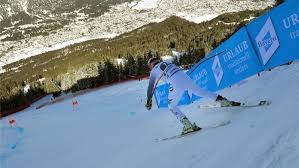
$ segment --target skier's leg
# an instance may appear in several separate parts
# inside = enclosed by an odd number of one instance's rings
[[[221,96],[221,95],[211,92],[208,91],[203,89],[198,86],[192,81],[191,80],[188,86],[189,86],[188,88],[190,92],[195,94],[195,95],[206,98],[210,98],[210,99],[221,103],[221,106],[239,106],[242,104],[239,102],[231,101],[226,98]]]
[[[195,124],[196,123],[192,124],[182,111],[178,108],[178,104],[182,95],[183,95],[184,91],[183,89],[178,89],[174,90],[171,86],[170,88],[169,101],[169,108],[170,110],[177,118],[183,125],[184,126],[182,132],[182,134],[186,134],[195,131],[202,129]]]
[[[186,73],[182,72],[178,72],[170,79],[176,86],[176,88],[181,88],[184,90],[188,90],[188,91],[190,94],[193,93],[200,97],[209,98],[215,101],[218,95],[218,94],[213,93],[199,87]]]
[[[210,92],[203,89],[202,89],[196,85],[192,85],[190,92],[195,94],[201,97],[206,97],[211,99],[217,102],[220,102],[221,106],[225,107],[230,106],[239,106],[242,104],[239,102],[231,101],[226,98],[221,96],[221,95]]]
[[[186,74],[185,79],[184,85],[191,95],[193,93],[198,96],[206,98],[210,98],[210,99],[221,103],[221,106],[239,106],[242,104],[239,102],[231,101],[224,97],[223,97],[220,95],[201,88],[190,78],[189,78]]]
[[[175,115],[177,119],[181,121],[184,117],[186,117],[184,113],[177,107],[179,106],[177,106],[180,100],[180,99],[184,92],[183,90],[179,89],[173,90],[175,89],[171,86],[170,86],[168,102],[169,103],[168,106],[171,112]]]
[[[214,101],[216,101],[216,100],[219,95],[215,93],[211,92],[201,88],[198,86],[192,81],[190,81],[192,82],[188,84],[189,86],[189,88],[188,89],[190,93],[194,93],[196,95],[204,98],[208,98]]]

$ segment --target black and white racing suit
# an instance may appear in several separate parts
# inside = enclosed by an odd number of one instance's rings
[[[161,80],[165,81],[170,84],[168,100],[169,103],[168,106],[171,112],[180,120],[185,117],[185,115],[177,106],[185,90],[186,91],[187,90],[190,96],[193,93],[198,96],[206,98],[209,98],[215,101],[218,95],[218,94],[213,93],[208,91],[201,88],[185,73],[178,67],[176,65],[164,62],[160,62],[153,68],[150,74],[149,84],[148,86],[147,95],[148,99],[151,99],[153,95],[153,91],[155,84],[160,77],[162,76]]]

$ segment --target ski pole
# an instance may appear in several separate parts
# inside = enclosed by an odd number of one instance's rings
[[[224,50],[218,53],[216,52],[217,53],[207,58],[200,62],[194,67],[192,68],[191,72],[188,72],[188,76],[189,75],[193,73],[196,68],[197,70],[197,66],[198,67],[203,63],[210,59],[215,57],[227,51],[227,49]]]

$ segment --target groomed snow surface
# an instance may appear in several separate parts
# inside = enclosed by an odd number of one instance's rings
[[[255,76],[232,87],[219,92],[228,98],[244,102],[256,102],[262,99],[269,99],[273,102],[270,106],[242,109],[197,109],[199,104],[215,103],[204,99],[189,106],[182,107],[190,119],[202,127],[207,127],[225,121],[232,121],[227,125],[222,127],[207,129],[199,133],[179,139],[168,141],[156,142],[155,139],[179,134],[181,130],[181,125],[167,109],[159,109],[155,107],[149,113],[144,107],[146,92],[147,80],[130,82],[110,87],[75,98],[79,102],[79,107],[73,111],[70,100],[36,110],[35,107],[42,102],[35,103],[32,107],[10,117],[15,119],[18,125],[24,128],[24,135],[15,149],[8,153],[2,152],[1,168],[64,168],[68,167],[77,168],[166,168],[222,168],[294,168],[299,166],[299,113],[298,109],[299,101],[299,63],[295,62],[290,65],[279,67],[271,71],[263,72],[260,77]],[[0,121],[0,128],[8,127],[7,117]]]

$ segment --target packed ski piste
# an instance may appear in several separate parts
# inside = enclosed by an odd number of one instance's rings
[[[47,97],[21,112],[1,119],[2,136],[1,147],[1,164],[7,167],[18,167],[25,164],[29,167],[86,167],[152,167],[190,167],[194,166],[213,167],[241,167],[245,165],[251,167],[259,167],[275,165],[284,165],[293,167],[297,165],[296,157],[299,153],[297,149],[299,142],[297,136],[299,132],[298,121],[297,100],[299,100],[297,83],[299,78],[299,63],[297,62],[268,71],[262,72],[260,76],[254,76],[216,94],[205,91],[195,86],[193,82],[179,68],[172,64],[163,62],[157,59],[150,59],[149,64],[152,68],[151,76],[149,80],[134,81],[109,87],[76,97],[79,105],[75,111],[72,106],[72,100],[68,100],[36,110],[36,107],[52,97]],[[173,93],[179,93],[181,89],[187,89],[191,92],[206,97],[190,105],[177,107],[176,105],[169,106],[171,110],[159,109],[155,106],[151,106],[151,97],[155,83],[160,78],[172,84]],[[171,103],[175,102],[177,94],[173,94]],[[6,123],[13,118],[12,127]]]
[[[251,26],[241,28],[230,38],[215,49],[195,65],[194,70],[201,70],[208,67],[204,74],[196,79],[189,74],[187,70],[171,61],[162,59],[154,56],[147,57],[143,64],[148,67],[149,73],[148,78],[127,80],[123,82],[117,82],[107,86],[65,93],[55,98],[50,94],[39,99],[23,110],[4,116],[0,115],[0,168],[64,168],[68,167],[75,168],[197,168],[299,168],[299,86],[299,64],[297,51],[299,42],[298,34],[299,24],[298,4],[293,1],[289,0],[268,14],[262,16],[256,24],[258,28]],[[151,3],[140,3],[133,0],[132,11]],[[156,5],[150,7],[159,9],[159,1],[154,1]],[[189,102],[180,104],[185,95]],[[202,80],[207,86],[211,80],[212,85],[203,88]],[[58,89],[62,90],[61,84],[53,83]],[[283,13],[279,10],[291,11],[296,13]],[[221,54],[225,54],[227,60],[220,58]],[[160,90],[165,85],[170,86],[165,90]],[[162,108],[160,103],[168,104]],[[284,38],[283,33],[290,33]]]

